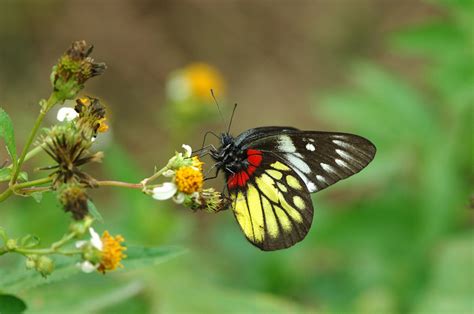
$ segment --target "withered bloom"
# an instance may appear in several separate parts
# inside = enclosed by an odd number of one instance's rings
[[[75,125],[56,126],[51,129],[48,135],[45,139],[45,144],[44,149],[58,164],[47,169],[57,169],[52,175],[54,176],[53,185],[57,187],[62,184],[71,183],[79,183],[89,187],[95,186],[95,180],[79,168],[85,164],[91,162],[100,162],[103,156],[102,151],[91,155],[88,150],[92,143],[84,137],[82,133],[75,129]]]
[[[106,110],[104,106],[100,103],[99,99],[87,96],[88,97],[83,97],[76,100],[76,105],[74,108],[78,115],[76,123],[81,130],[86,136],[86,137],[90,138],[97,135],[98,132],[102,133],[108,131],[108,126],[106,122]]]
[[[212,213],[215,213],[227,209],[230,204],[231,200],[227,197],[221,193],[216,191],[212,187],[195,194],[189,199],[184,202],[184,205],[195,211],[202,210]]]
[[[63,185],[58,192],[58,196],[59,200],[63,207],[65,212],[70,212],[75,220],[82,220],[88,213],[88,200],[89,198],[84,189],[81,185],[75,184]]]
[[[51,75],[51,82],[55,91],[59,93],[64,100],[74,98],[87,80],[93,77],[101,74],[105,71],[106,67],[105,63],[96,63],[90,56],[94,47],[82,40],[73,42],[71,46],[63,55],[59,60],[57,64],[53,67],[53,71]]]

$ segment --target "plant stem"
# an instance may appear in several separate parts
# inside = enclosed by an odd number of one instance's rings
[[[51,177],[47,177],[39,179],[30,181],[22,183],[19,183],[9,187],[9,188],[2,193],[0,195],[0,202],[4,201],[6,199],[12,195],[16,190],[35,186],[48,183],[52,181],[54,179]]]
[[[55,92],[53,92],[48,99],[41,110],[31,131],[17,163],[13,165],[13,171],[12,176],[10,182],[10,186],[14,185],[17,179],[20,172],[22,166],[26,158],[27,153],[36,136],[37,132],[39,129],[45,116],[50,109],[57,103],[58,99]]]
[[[160,176],[166,171],[169,169],[167,168],[169,167],[165,166],[150,177],[145,179],[140,182],[142,188],[149,182],[154,180]]]
[[[136,183],[130,183],[118,181],[113,181],[108,180],[104,181],[98,181],[96,182],[98,186],[112,186],[129,188],[136,189],[142,189],[143,187],[144,186],[140,183],[134,184]]]

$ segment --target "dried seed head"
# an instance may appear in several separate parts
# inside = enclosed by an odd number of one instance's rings
[[[71,184],[65,185],[58,191],[58,197],[60,202],[63,206],[65,212],[70,212],[75,220],[82,220],[88,213],[88,200],[89,198],[85,191],[84,187],[78,184]]]

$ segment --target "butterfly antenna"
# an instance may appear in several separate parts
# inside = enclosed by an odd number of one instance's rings
[[[234,106],[230,120],[227,131],[227,133],[229,133],[232,123],[234,115],[235,112],[237,107],[237,103],[235,103]]]
[[[220,109],[220,107],[215,96],[213,89],[210,89],[211,94],[217,107],[221,118],[224,123],[225,123],[225,120],[222,113]]]

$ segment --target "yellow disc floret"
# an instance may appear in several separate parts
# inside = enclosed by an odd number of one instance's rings
[[[195,157],[192,157],[192,166],[196,168],[197,169],[202,172],[203,169],[202,166],[204,164],[197,156],[193,156]]]
[[[114,237],[109,234],[108,231],[105,231],[101,238],[103,245],[103,247],[100,264],[97,270],[103,273],[114,270],[118,267],[123,267],[121,261],[127,256],[122,252],[127,249],[120,243],[124,242],[124,238],[122,236],[118,235]]]
[[[179,168],[176,172],[175,177],[176,184],[180,192],[187,194],[191,194],[195,192],[199,192],[202,188],[203,184],[203,176],[202,171],[197,168],[199,167],[188,166]]]
[[[97,130],[99,133],[103,133],[107,131],[109,128],[108,124],[106,122],[106,117],[103,118],[98,121],[99,125],[98,129]]]

